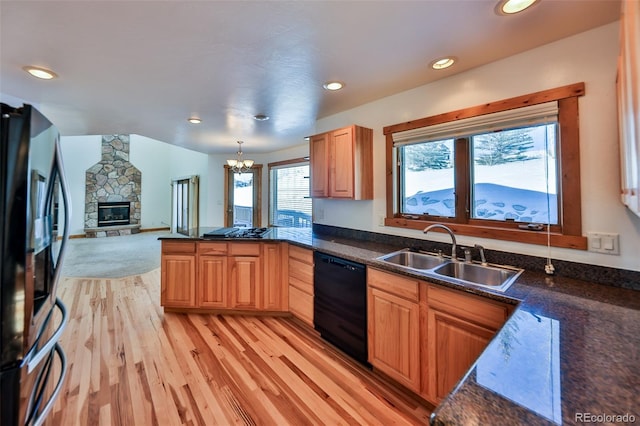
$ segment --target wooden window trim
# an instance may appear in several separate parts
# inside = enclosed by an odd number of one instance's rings
[[[301,157],[293,159],[285,160],[276,162],[268,163],[267,183],[268,191],[268,221],[267,219],[268,226],[274,226],[271,222],[272,205],[271,204],[272,195],[271,190],[272,190],[271,173],[272,168],[277,167],[283,166],[306,165],[310,165],[310,161],[309,157]]]
[[[308,157],[300,157],[298,158],[297,158],[269,163],[268,164],[268,169],[269,171],[274,167],[291,165],[296,164],[309,164],[310,161]]]
[[[244,173],[252,173],[254,177],[254,187],[253,202],[255,203],[255,207],[253,210],[253,227],[261,227],[262,219],[262,172],[263,164],[254,164],[251,168],[251,170]],[[232,180],[230,176],[233,173],[230,166],[224,164],[224,220],[225,226],[234,226],[231,222],[232,215],[229,214],[231,193],[232,191],[231,186]]]
[[[585,83],[581,82],[565,86],[507,99],[393,125],[384,127],[383,132],[386,137],[386,213],[385,226],[422,230],[427,226],[434,223],[446,223],[457,234],[493,239],[543,245],[547,244],[547,232],[518,229],[509,224],[487,223],[476,220],[468,220],[464,223],[458,223],[459,219],[438,218],[434,221],[404,217],[399,214],[399,196],[394,195],[394,187],[399,188],[399,181],[394,182],[394,176],[399,180],[399,173],[394,173],[393,133],[400,132],[482,115],[558,100],[560,132],[560,156],[561,198],[560,202],[561,216],[561,226],[552,227],[550,235],[551,246],[587,250],[587,238],[582,235],[580,177],[579,122],[578,97],[585,95]],[[464,173],[456,176],[457,184],[469,185],[468,173],[469,165],[456,164]],[[460,208],[466,200],[457,200],[456,208]]]

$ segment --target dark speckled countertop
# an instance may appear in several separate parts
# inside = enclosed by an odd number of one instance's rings
[[[434,411],[431,422],[436,425],[498,425],[609,424],[640,423],[640,291],[608,286],[570,278],[551,276],[526,270],[506,292],[500,293],[478,287],[454,284],[427,279],[438,284],[514,304],[518,307],[457,386]],[[285,240],[291,243],[398,273],[422,279],[426,277],[374,260],[379,256],[403,247],[313,234],[309,229],[275,228],[261,240]],[[209,228],[195,231],[189,236],[172,234],[162,239],[199,239]]]

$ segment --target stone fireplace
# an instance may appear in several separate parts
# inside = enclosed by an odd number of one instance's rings
[[[98,227],[122,225],[130,225],[130,202],[98,202],[98,216],[97,223]]]
[[[129,162],[130,142],[129,135],[102,135],[101,150],[102,156],[101,161],[90,168],[86,172],[85,219],[85,236],[90,237],[100,237],[122,235],[127,235],[139,232],[140,228],[141,208],[141,173],[134,165]]]

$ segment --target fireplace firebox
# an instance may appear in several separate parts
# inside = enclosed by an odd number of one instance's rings
[[[98,202],[98,227],[121,225],[126,225],[130,224],[130,209],[131,207],[129,202]]]

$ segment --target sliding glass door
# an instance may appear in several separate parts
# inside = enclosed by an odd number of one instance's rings
[[[191,228],[198,228],[199,192],[199,180],[198,176],[191,176],[189,177],[179,178],[172,180],[172,232],[188,235]]]

